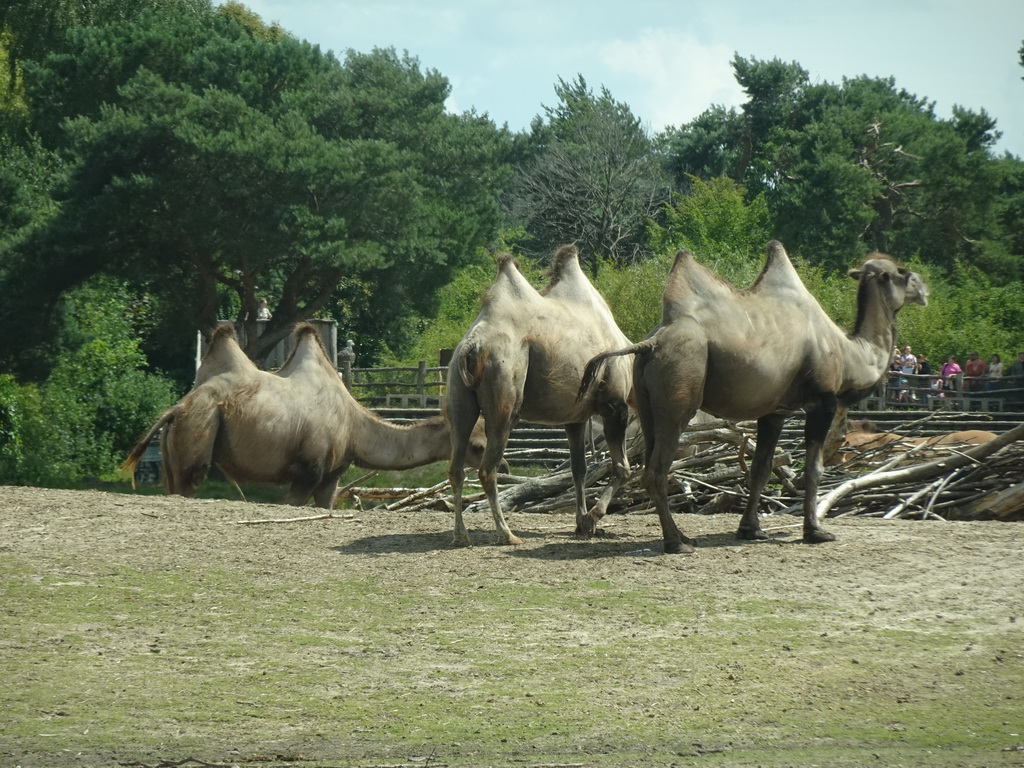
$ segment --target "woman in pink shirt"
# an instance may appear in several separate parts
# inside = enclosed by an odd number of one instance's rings
[[[955,390],[957,377],[962,371],[956,360],[955,356],[950,355],[946,363],[942,366],[941,375],[944,381],[944,388],[948,390]]]

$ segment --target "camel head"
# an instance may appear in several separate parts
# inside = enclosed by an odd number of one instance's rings
[[[903,306],[909,303],[917,303],[923,306],[927,305],[927,298],[930,292],[922,278],[916,273],[899,266],[887,255],[876,253],[870,255],[861,268],[850,270],[849,275],[860,283],[861,289],[857,302],[865,301],[864,289],[870,286],[877,286],[884,301],[890,311],[894,314]]]

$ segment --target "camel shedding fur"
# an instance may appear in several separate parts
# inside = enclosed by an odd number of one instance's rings
[[[315,327],[305,322],[294,328],[295,349],[276,374],[259,370],[240,348],[233,324],[223,323],[216,328],[196,376],[196,386],[180,402],[165,411],[124,462],[124,468],[133,473],[150,440],[159,432],[165,491],[191,498],[213,463],[234,483],[250,482],[289,485],[286,502],[301,506],[312,496],[316,505],[330,510],[336,502],[338,479],[351,464],[370,469],[405,469],[450,458],[451,445],[448,427],[440,416],[409,425],[393,425],[355,402],[323,350]],[[467,460],[478,462],[483,449],[479,431],[469,439],[473,449],[466,452]]]
[[[896,313],[908,302],[927,304],[928,289],[918,275],[898,266],[888,257],[876,253],[850,275],[858,281],[858,311],[854,331],[848,334],[835,325],[801,281],[780,242],[769,242],[765,266],[752,286],[740,292],[698,263],[687,250],[678,253],[664,293],[662,320],[645,340],[633,346],[598,355],[589,363],[579,389],[584,397],[598,371],[611,358],[634,355],[633,380],[637,407],[646,446],[645,483],[658,510],[666,553],[694,552],[694,542],[680,532],[668,507],[668,477],[680,434],[699,409],[729,420],[757,419],[758,428],[747,505],[737,531],[741,539],[764,539],[758,515],[759,494],[772,473],[773,455],[787,416],[801,408],[805,411],[806,466],[803,539],[808,543],[830,542],[836,537],[821,528],[814,501],[822,470],[822,449],[838,405],[852,405],[870,392],[888,368],[895,339]]]

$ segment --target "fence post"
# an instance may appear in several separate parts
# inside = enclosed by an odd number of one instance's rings
[[[342,359],[339,364],[343,383],[350,392],[352,391],[352,360]]]
[[[426,361],[422,360],[418,362],[417,381],[416,390],[421,399],[421,403],[425,404],[425,391],[426,373]]]

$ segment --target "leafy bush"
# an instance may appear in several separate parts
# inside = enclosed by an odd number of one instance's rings
[[[133,332],[130,296],[120,284],[102,280],[83,286],[68,295],[65,329],[69,341],[59,355],[46,381],[39,385],[18,383],[10,376],[0,377],[0,482],[62,486],[73,485],[84,477],[110,475],[161,410],[177,398],[171,382],[143,370],[146,361]]]
[[[43,414],[42,401],[38,387],[32,384],[21,385],[11,375],[0,375],[0,483],[21,485],[53,485],[59,475],[46,454],[49,446],[56,445],[56,436]]]

